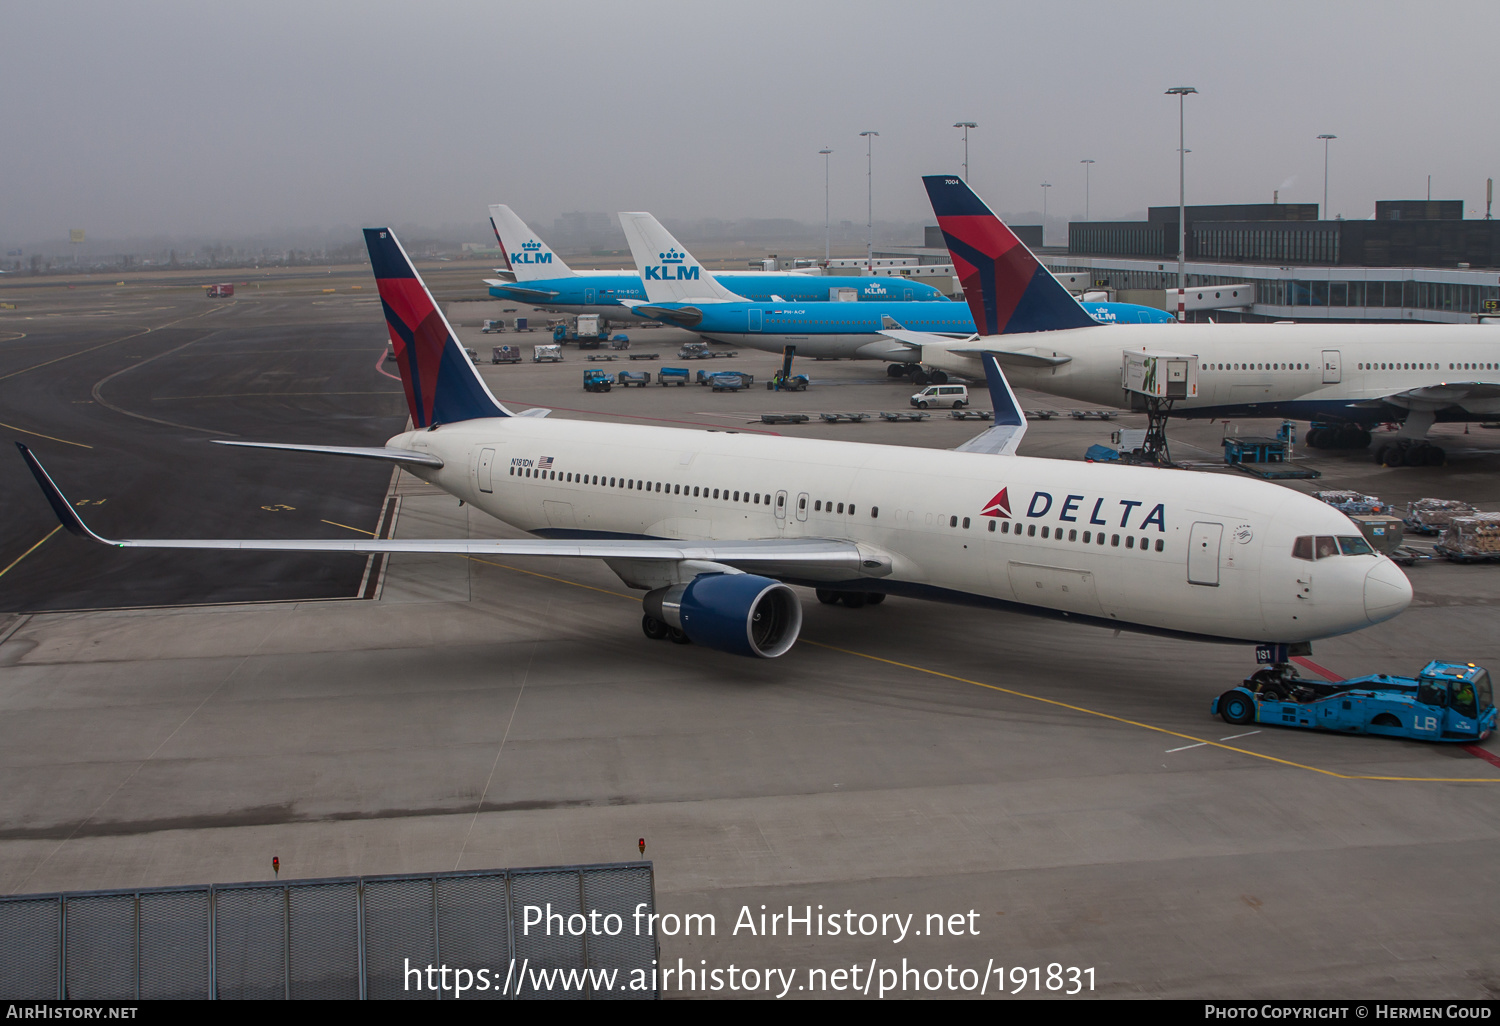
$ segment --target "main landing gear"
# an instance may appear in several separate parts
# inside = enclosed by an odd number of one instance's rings
[[[913,385],[924,387],[930,384],[946,384],[949,380],[948,374],[941,370],[926,371],[920,364],[900,364],[894,363],[887,366],[887,376],[893,379],[908,377]]]
[[[684,632],[677,628],[673,628],[648,614],[644,614],[642,622],[643,633],[651,640],[669,640],[678,644],[690,644],[691,641]]]
[[[819,588],[815,593],[820,603],[831,605],[841,602],[849,608],[861,608],[867,605],[877,605],[884,601],[886,597],[885,593],[846,592]]]
[[[1417,467],[1421,466],[1432,467],[1442,466],[1445,462],[1446,455],[1443,449],[1423,439],[1398,439],[1376,447],[1374,459],[1379,464],[1386,467]]]
[[[1361,449],[1370,445],[1372,438],[1371,433],[1359,425],[1315,422],[1309,428],[1303,440],[1308,447],[1334,450],[1343,449]]]

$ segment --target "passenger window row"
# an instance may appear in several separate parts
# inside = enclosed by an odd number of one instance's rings
[[[1373,554],[1374,550],[1363,536],[1302,536],[1295,539],[1292,554],[1294,558],[1311,561],[1343,555],[1358,555]]]
[[[511,466],[509,475],[593,486],[716,499],[717,500],[772,505],[772,493],[766,493],[695,486],[593,475],[580,474]]]
[[[1308,370],[1313,369],[1310,364],[1302,363],[1210,363],[1201,365],[1201,370],[1229,370],[1233,371],[1250,370]]]
[[[1435,363],[1422,362],[1418,363],[1363,363],[1357,364],[1358,369],[1363,370],[1437,370],[1441,368]],[[1456,369],[1470,369],[1466,364]],[[1455,365],[1450,363],[1448,370],[1455,369]],[[1484,369],[1484,365],[1480,365],[1479,369]]]
[[[1081,536],[1077,529],[1069,529],[1064,538],[1064,529],[1060,527],[1054,529],[1047,526],[1040,526],[1040,537],[1045,540],[1050,538],[1060,542],[1078,542],[1100,546],[1121,547],[1122,535],[1084,530]],[[1127,549],[1149,551],[1152,547],[1152,539],[1145,536],[1139,537],[1139,546],[1135,535],[1123,535],[1123,546]],[[1012,521],[999,521],[998,533],[1022,535],[1023,524],[1016,523],[1012,533]],[[1038,524],[1024,525],[1026,537],[1038,537]],[[1154,540],[1154,552],[1164,552],[1164,539],[1158,538]],[[987,528],[992,534],[997,532],[996,521],[991,519]]]

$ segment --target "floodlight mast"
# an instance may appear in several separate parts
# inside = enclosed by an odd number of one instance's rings
[[[1317,138],[1325,142],[1325,165],[1323,207],[1322,214],[1324,220],[1330,219],[1330,214],[1328,204],[1329,156],[1329,143],[1338,137],[1332,134],[1320,134]]]
[[[968,130],[972,128],[978,128],[977,123],[970,121],[963,121],[954,123],[953,127],[963,129],[964,156],[963,165],[963,179],[967,184],[969,177],[968,140]]]
[[[1164,95],[1177,95],[1179,99],[1179,152],[1180,168],[1178,277],[1179,297],[1179,320],[1185,319],[1181,300],[1186,288],[1185,271],[1185,153],[1185,95],[1198,93],[1197,89],[1188,85],[1169,88]]]
[[[831,261],[829,204],[829,156],[833,151],[826,146],[818,152],[825,157],[825,267]]]
[[[878,137],[879,133],[875,131],[863,131],[859,136],[867,138],[867,270],[873,274],[873,210],[872,155],[873,137]]]

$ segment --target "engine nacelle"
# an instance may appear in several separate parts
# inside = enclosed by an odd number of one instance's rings
[[[683,631],[695,644],[738,655],[775,659],[790,649],[797,639],[802,623],[802,613],[796,593],[784,584],[762,576],[733,573],[701,574],[688,583],[651,591],[642,602],[648,615]]]

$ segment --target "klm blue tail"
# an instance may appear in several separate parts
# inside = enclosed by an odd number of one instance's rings
[[[364,235],[414,427],[424,428],[439,424],[513,415],[493,397],[394,235],[388,228],[367,228]]]

